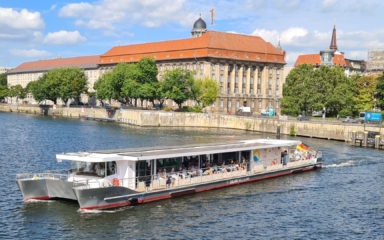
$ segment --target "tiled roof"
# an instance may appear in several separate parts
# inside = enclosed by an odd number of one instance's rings
[[[294,65],[296,67],[299,65],[306,63],[306,64],[310,64],[314,66],[316,66],[317,63],[319,67],[321,64],[321,59],[320,54],[307,54],[305,55],[299,55]],[[333,65],[345,67],[346,65],[345,59],[343,55],[339,54],[334,54],[332,61],[333,61]]]
[[[12,74],[30,72],[43,72],[48,71],[55,68],[66,67],[77,67],[83,69],[90,69],[98,67],[97,63],[98,63],[100,56],[99,55],[95,56],[88,56],[68,58],[59,58],[46,60],[42,60],[30,62],[23,63],[12,70],[8,71],[8,74]]]
[[[309,64],[316,66],[316,64],[319,65],[321,65],[321,61],[320,54],[307,54],[305,55],[299,55],[294,65],[296,68],[299,65],[306,63]]]
[[[245,60],[250,61],[269,62],[273,62],[285,64],[284,56],[285,52],[274,47],[271,43],[264,41],[261,37],[255,36],[209,31],[208,31],[200,37],[166,41],[127,45],[114,47],[100,56],[99,64],[115,64],[119,62],[136,62],[145,56],[151,56],[158,60],[167,60],[184,59],[208,57]]]

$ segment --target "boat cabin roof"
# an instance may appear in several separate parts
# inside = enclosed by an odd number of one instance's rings
[[[56,157],[58,161],[64,160],[88,162],[97,162],[120,161],[128,160],[131,161],[137,161],[157,159],[170,158],[208,154],[224,153],[229,152],[253,150],[280,147],[287,147],[299,144],[302,141],[290,140],[262,139],[256,139],[252,140],[247,140],[226,142],[183,145],[175,146],[159,146],[140,148],[134,148],[110,150],[93,151],[72,153],[67,153],[57,154]]]

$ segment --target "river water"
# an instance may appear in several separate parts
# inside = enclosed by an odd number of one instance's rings
[[[222,189],[130,207],[106,211],[78,211],[77,202],[53,201],[38,201],[24,202],[15,182],[15,174],[25,172],[41,172],[45,170],[66,168],[65,163],[56,163],[55,154],[65,152],[151,146],[210,142],[241,137],[246,138],[274,137],[273,136],[251,132],[232,130],[184,128],[144,128],[114,125],[115,124],[6,113],[0,113],[0,239],[181,239],[382,239],[384,235],[384,151],[351,147],[347,143],[307,138],[301,138],[305,143],[323,151],[324,169]]]

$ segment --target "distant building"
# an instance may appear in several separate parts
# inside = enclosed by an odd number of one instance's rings
[[[281,96],[285,61],[285,51],[281,50],[257,36],[210,31],[206,30],[206,23],[200,18],[194,23],[190,38],[184,39],[119,46],[114,47],[100,56],[99,66],[102,73],[112,70],[116,64],[122,62],[131,63],[138,62],[142,57],[149,56],[154,58],[159,69],[158,77],[160,81],[166,70],[181,68],[196,71],[196,78],[210,77],[218,83],[220,90],[220,95],[216,102],[211,106],[212,110],[222,112],[234,112],[241,106],[246,105],[252,108],[252,112],[259,112],[263,109],[270,108],[279,111],[279,100]],[[194,101],[186,101],[182,106],[194,106]],[[165,104],[172,107],[177,105],[169,99]],[[147,106],[145,101],[139,105]]]
[[[24,89],[29,82],[38,80],[38,78],[48,71],[56,68],[73,67],[77,67],[84,70],[86,76],[88,76],[88,83],[89,91],[93,91],[93,85],[95,81],[99,78],[100,74],[97,64],[100,56],[82,56],[84,57],[61,58],[61,57],[53,59],[45,60],[41,60],[30,62],[26,62],[9,71],[8,72],[7,77],[8,85],[12,86],[20,84]],[[37,104],[37,102],[33,99],[31,94],[28,94],[27,98],[23,100],[31,104]],[[8,99],[8,102],[14,102],[16,99]],[[81,100],[88,101],[87,97],[86,99]]]
[[[381,74],[384,70],[384,49],[368,49],[367,64],[367,74]]]
[[[0,65],[0,74],[7,73],[8,71],[14,69],[11,67],[1,67]]]
[[[346,64],[345,71],[344,71],[346,76],[349,77],[350,77],[353,75],[364,75],[366,70],[366,61],[362,60],[346,59],[345,60]]]
[[[316,68],[320,66],[320,65],[331,66],[336,66],[345,67],[346,65],[343,52],[339,52],[336,41],[336,29],[334,25],[330,46],[328,49],[324,49],[319,52],[321,53],[315,54],[311,54],[299,55],[294,65],[296,68],[298,65],[305,64],[309,64]]]

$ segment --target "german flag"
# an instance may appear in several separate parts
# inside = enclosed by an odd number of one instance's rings
[[[297,145],[297,149],[303,151],[307,151],[309,147],[309,146],[303,143],[301,143]]]

